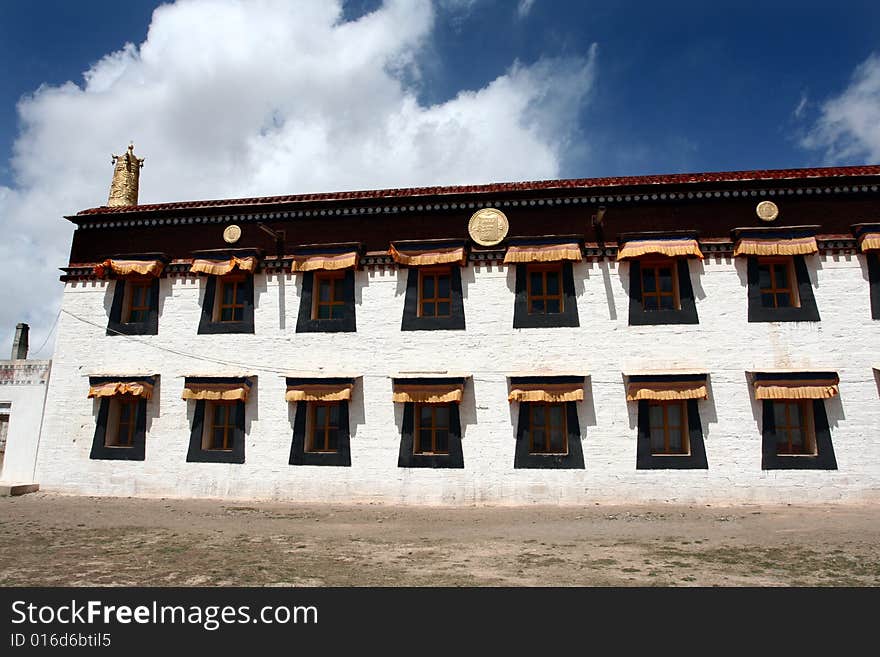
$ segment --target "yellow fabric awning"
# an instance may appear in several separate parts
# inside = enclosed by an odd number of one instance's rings
[[[819,252],[815,236],[782,239],[778,238],[766,238],[744,237],[737,241],[734,251],[734,256],[780,256],[813,254]]]
[[[134,397],[141,397],[147,400],[151,399],[153,392],[153,384],[146,381],[127,382],[119,381],[98,383],[90,386],[88,398],[103,397],[110,397],[118,395],[130,395]]]
[[[397,263],[407,266],[425,266],[441,264],[453,264],[464,265],[466,261],[465,248],[460,246],[417,249],[397,248],[393,243],[388,252]]]
[[[310,401],[342,401],[351,399],[353,384],[349,383],[337,384],[317,384],[310,383],[306,384],[288,385],[285,397],[287,402]]]
[[[394,382],[393,387],[393,402],[408,403],[412,402],[419,403],[460,403],[463,395],[464,383],[410,383]]]
[[[671,257],[695,257],[700,259],[704,257],[696,239],[647,239],[643,240],[632,240],[625,242],[618,252],[617,261],[648,255],[659,255]]]
[[[820,379],[813,378],[795,379],[774,379],[770,378],[758,380],[754,382],[756,400],[790,399],[828,399],[838,395],[839,377]]]
[[[545,245],[512,245],[508,247],[504,260],[504,264],[518,263],[573,261],[582,261],[582,254],[580,246],[575,242]]]
[[[584,397],[583,381],[574,383],[532,383],[526,384],[520,383],[512,384],[508,397],[509,402],[559,402],[582,401]]]
[[[627,401],[653,400],[660,401],[667,401],[697,399],[708,399],[708,392],[705,379],[694,381],[632,381],[627,384]]]
[[[203,400],[246,401],[250,390],[250,386],[242,383],[189,383],[185,385],[181,398],[185,400]]]
[[[253,256],[243,257],[239,258],[234,256],[230,258],[222,260],[202,259],[195,259],[190,268],[190,273],[200,273],[220,276],[228,274],[237,269],[244,272],[254,272],[257,265],[257,258]]]
[[[860,248],[862,252],[875,251],[880,251],[880,232],[865,232],[859,239]]]
[[[164,263],[160,260],[132,260],[108,259],[103,262],[98,264],[94,267],[94,271],[97,276],[102,277],[111,273],[118,277],[135,276],[145,276],[156,277],[160,276],[164,268]]]
[[[294,255],[292,257],[291,271],[296,272],[305,272],[319,270],[341,270],[357,267],[359,258],[357,251],[349,251],[351,252],[323,254],[317,253]]]

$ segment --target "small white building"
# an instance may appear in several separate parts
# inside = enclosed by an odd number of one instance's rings
[[[34,474],[51,364],[51,360],[27,360],[28,342],[28,325],[18,323],[11,359],[0,361],[0,491],[6,494],[18,494],[36,490]]]
[[[577,180],[144,205],[129,202],[79,212],[69,263],[36,476],[43,489],[85,494],[287,499],[301,501],[473,504],[633,502],[816,502],[880,500],[880,194],[880,166]]]

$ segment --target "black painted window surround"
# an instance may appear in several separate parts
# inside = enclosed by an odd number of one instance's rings
[[[198,330],[198,334],[254,334],[254,275],[250,273],[243,274],[231,274],[234,276],[243,277],[243,281],[239,284],[243,293],[243,309],[241,321],[219,321],[218,314],[215,310],[215,305],[220,303],[221,282],[222,276],[210,275],[206,277],[205,292]]]
[[[106,335],[158,335],[159,295],[159,277],[151,277],[147,297],[149,307],[145,318],[141,321],[134,322],[124,321],[130,318],[125,316],[132,302],[133,291],[137,283],[132,279],[119,278],[114,281],[114,289]]]
[[[234,426],[231,450],[206,449],[204,445],[205,438],[206,424],[210,422],[210,413],[213,409],[213,402],[208,400],[196,400],[191,429],[189,445],[187,455],[186,462],[215,463],[231,463],[240,464],[245,462],[245,418],[246,406],[245,402],[240,400],[233,402],[232,406],[234,414]],[[234,382],[231,380],[218,380],[218,382]]]
[[[113,446],[107,444],[108,435],[112,435],[118,428],[110,426],[111,418],[116,419],[119,411],[118,406],[115,410],[113,406],[119,404],[120,397],[100,397],[95,431],[89,458],[97,460],[124,460],[143,461],[145,457],[147,400],[143,398],[137,398],[134,411],[134,429],[131,445],[127,446]],[[90,377],[90,386],[111,381],[132,382],[145,381],[144,377]],[[152,377],[145,380],[151,384],[156,381]]]
[[[567,454],[543,454],[530,452],[529,437],[530,424],[532,415],[531,408],[535,402],[520,402],[519,406],[514,463],[514,469],[584,469],[583,450],[577,408],[577,402],[561,402],[565,408],[565,423],[567,435]]]
[[[821,320],[813,292],[813,288],[804,256],[800,255],[786,256],[783,260],[790,260],[794,276],[791,284],[796,285],[799,307],[765,307],[762,303],[759,265],[763,259],[759,256],[749,256],[747,264],[748,296],[748,322],[796,322],[800,321],[817,322]],[[775,262],[780,258],[773,258]]]
[[[880,253],[875,251],[866,253],[869,281],[872,319],[880,320]]]
[[[692,284],[690,276],[688,259],[684,257],[677,257],[668,259],[668,266],[673,268],[673,286],[677,288],[678,308],[666,309],[648,309],[644,303],[642,267],[645,261],[655,267],[658,260],[648,260],[634,259],[630,260],[629,307],[629,325],[662,325],[695,324],[699,323]]]
[[[562,276],[562,297],[563,305],[562,312],[537,314],[529,312],[528,286],[530,270],[544,270],[553,263],[517,263],[516,268],[516,275],[513,328],[522,328],[579,327],[579,321],[573,274],[573,264],[570,260],[556,263],[560,268]]]
[[[407,283],[401,327],[401,331],[434,330],[466,330],[462,291],[461,268],[457,265],[450,265],[447,269],[433,266],[429,268],[408,267]],[[449,292],[450,301],[449,316],[419,316],[419,309],[421,296],[419,290],[423,272],[429,272],[448,271],[450,287]]]
[[[781,455],[777,453],[777,433],[775,423],[774,400],[763,400],[762,419],[762,470],[789,470],[800,469],[837,470],[837,465],[824,400],[816,399],[808,402],[804,406],[813,417],[806,418],[806,424],[812,427],[815,441],[816,455]]]
[[[409,468],[454,468],[459,469],[464,467],[461,434],[461,428],[459,404],[455,403],[443,404],[449,408],[448,454],[418,454],[414,453],[415,412],[416,404],[412,402],[405,402],[399,450],[398,467]]]
[[[346,269],[343,274],[342,283],[343,303],[340,310],[333,311],[339,315],[335,318],[319,319],[315,316],[315,305],[316,300],[315,279],[320,276],[320,271],[312,271],[304,272],[302,276],[302,289],[296,329],[297,333],[310,332],[356,332],[355,293],[355,271],[351,269]]]
[[[307,432],[313,428],[309,426],[312,421],[313,402],[301,401],[296,403],[294,422],[294,428],[289,460],[289,465],[342,466],[351,466],[350,443],[349,410],[349,401],[343,401],[336,402],[338,410],[338,428],[336,434],[336,452],[329,452],[307,451],[306,446],[308,439]]]
[[[638,424],[636,469],[706,469],[708,466],[699,411],[698,400],[692,399],[686,401],[687,428],[690,453],[679,455],[657,455],[652,453],[650,429],[650,401],[642,399],[638,401]]]

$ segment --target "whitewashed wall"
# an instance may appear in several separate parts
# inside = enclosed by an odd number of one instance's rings
[[[38,442],[47,390],[51,361],[45,360],[7,360],[0,363],[0,401],[9,404],[9,424],[5,454],[0,472],[0,481],[9,484],[25,484],[34,482],[34,470],[37,458]]]
[[[791,502],[880,500],[880,397],[873,367],[880,365],[880,321],[871,320],[866,266],[860,256],[807,256],[821,323],[747,323],[745,260],[715,259],[690,263],[700,325],[628,327],[628,265],[608,261],[574,265],[580,328],[513,329],[514,271],[500,265],[469,267],[462,272],[467,331],[400,332],[407,270],[382,267],[356,273],[357,333],[295,333],[301,281],[299,275],[256,275],[255,335],[196,335],[205,281],[194,278],[161,279],[159,335],[129,339],[104,335],[113,287],[105,282],[68,283],[62,308],[97,325],[86,324],[65,313],[61,317],[37,474],[41,488],[82,494],[291,499],[303,501],[376,501],[425,504],[647,502]],[[772,368],[832,369],[840,374],[840,396],[826,403],[838,471],[761,471],[760,407],[753,399],[744,372]],[[689,367],[709,372],[710,400],[699,402],[709,470],[636,470],[636,405],[625,402],[623,371]],[[507,401],[507,373],[534,371],[589,371],[586,400],[579,404],[585,463],[584,470],[513,469],[517,409]],[[403,405],[391,403],[391,374],[408,370],[445,370],[472,374],[462,406],[464,470],[398,469],[397,465]],[[259,368],[360,373],[351,408],[351,467],[288,466],[294,409],[284,401],[285,378]],[[244,371],[258,376],[246,409],[246,462],[241,465],[185,462],[194,403],[180,400],[184,375],[226,375]],[[98,404],[86,398],[89,373],[134,374],[155,371],[162,376],[148,410],[145,462],[89,460]],[[243,367],[225,367],[166,352],[155,347],[243,362]]]

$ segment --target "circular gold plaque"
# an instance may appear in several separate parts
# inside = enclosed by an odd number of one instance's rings
[[[236,225],[229,225],[224,229],[223,233],[223,237],[224,241],[231,244],[236,242],[240,239],[241,235],[241,228]]]
[[[504,212],[494,208],[484,208],[474,213],[470,219],[468,226],[469,235],[476,243],[482,246],[494,246],[503,241],[509,231],[509,224]]]
[[[757,216],[762,220],[768,222],[773,221],[779,216],[779,210],[777,205],[771,201],[761,201],[756,207]]]

